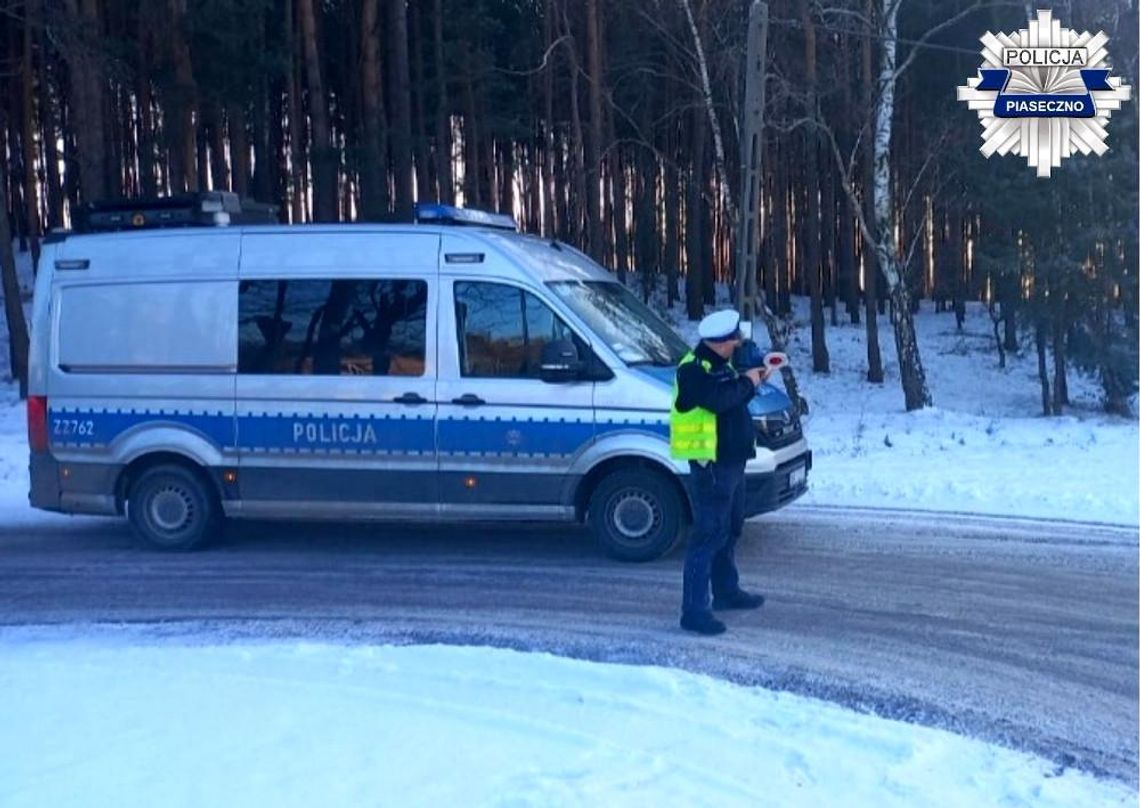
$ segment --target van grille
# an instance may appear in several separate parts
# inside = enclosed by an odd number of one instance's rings
[[[788,409],[753,419],[753,423],[757,446],[773,450],[794,444],[802,438],[802,428],[799,420],[792,410]]]

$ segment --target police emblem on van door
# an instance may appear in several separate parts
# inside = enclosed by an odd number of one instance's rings
[[[1131,88],[1112,75],[1106,48],[1109,39],[1103,32],[1092,34],[1063,28],[1049,10],[1039,10],[1027,28],[1011,34],[988,32],[981,37],[983,62],[976,76],[957,88],[957,98],[978,113],[983,129],[981,152],[984,156],[1015,154],[1026,158],[1039,177],[1049,177],[1052,169],[1074,153],[1103,155],[1108,150],[1106,129],[1112,112],[1131,96]]]
[[[522,444],[522,433],[517,429],[509,429],[505,434],[505,441],[509,447],[516,448]]]

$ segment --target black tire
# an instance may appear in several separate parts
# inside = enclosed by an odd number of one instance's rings
[[[681,538],[684,526],[684,508],[678,486],[660,472],[647,469],[625,469],[609,473],[596,487],[589,502],[588,521],[597,540],[608,556],[625,561],[650,561],[667,554]]]
[[[201,546],[221,531],[222,512],[215,492],[202,474],[178,465],[160,465],[147,470],[131,484],[128,494],[128,517],[136,536],[150,547],[170,551],[188,551]]]

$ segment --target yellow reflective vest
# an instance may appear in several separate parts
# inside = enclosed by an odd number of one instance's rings
[[[672,406],[670,414],[670,446],[671,454],[675,459],[690,460],[715,460],[717,451],[717,417],[714,412],[700,407],[695,407],[682,413],[677,409],[678,387],[675,378],[673,388]],[[694,353],[690,351],[682,359],[678,365],[678,371],[686,364],[696,360]],[[706,372],[711,371],[711,363],[703,359],[701,363]]]

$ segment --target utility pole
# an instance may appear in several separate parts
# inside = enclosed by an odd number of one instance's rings
[[[758,270],[760,247],[760,215],[763,186],[762,164],[767,50],[768,4],[762,0],[754,0],[750,6],[745,67],[745,99],[741,124],[741,168],[740,199],[737,208],[737,241],[735,299],[737,309],[743,319],[753,323],[758,315],[766,325],[772,350],[783,352],[786,348],[780,322],[769,307],[758,284]],[[787,394],[800,413],[807,413],[807,403],[799,396],[798,387],[793,370],[787,364],[780,370]]]
[[[760,204],[762,195],[762,166],[767,44],[768,4],[762,0],[755,0],[750,7],[745,64],[745,95],[740,135],[741,197],[738,208],[737,265],[735,297],[737,308],[743,319],[752,320],[757,313]]]

